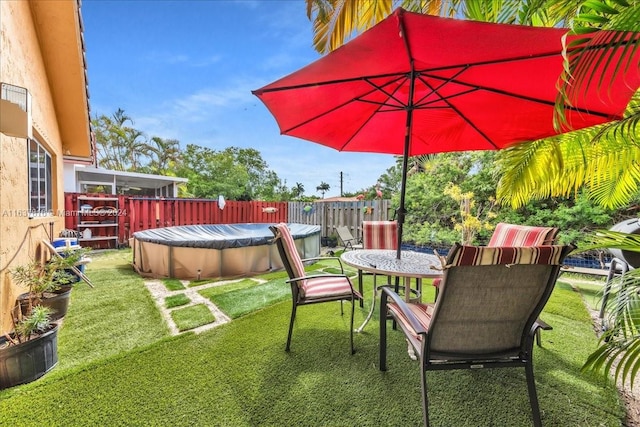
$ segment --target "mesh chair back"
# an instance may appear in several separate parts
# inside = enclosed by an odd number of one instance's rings
[[[518,355],[528,337],[529,330],[542,310],[553,288],[562,260],[566,254],[566,246],[510,247],[480,247],[455,245],[449,254],[445,273],[434,310],[429,332],[429,347],[432,355],[451,355],[455,358],[479,357],[483,355]]]

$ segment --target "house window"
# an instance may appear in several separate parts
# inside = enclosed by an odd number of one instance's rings
[[[30,216],[40,216],[52,213],[52,188],[51,155],[41,144],[34,139],[30,139],[28,147],[29,171],[29,210]]]

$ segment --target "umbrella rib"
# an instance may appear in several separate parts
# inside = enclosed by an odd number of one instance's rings
[[[445,98],[441,99],[464,120],[471,127],[490,144],[496,149],[500,148],[481,130],[458,109]],[[433,88],[427,81],[423,81],[425,85],[426,85],[433,91],[437,94],[437,89]]]
[[[417,74],[417,77],[423,84],[432,90],[427,94],[414,103],[414,108],[418,108],[421,106],[426,106],[426,105],[444,100],[451,97],[442,97],[438,92],[438,88],[439,89],[446,85],[469,68],[468,66],[465,66],[452,76],[448,79],[443,81],[437,88],[433,88],[423,79],[420,73]],[[435,93],[440,99],[428,102],[423,104],[422,101]],[[475,90],[473,89],[450,96],[457,96],[472,92]]]
[[[402,103],[402,102],[393,96],[393,92],[391,93],[387,92],[384,88],[375,84],[367,79],[366,81],[373,86],[374,90],[377,90],[387,95],[387,97],[395,100],[401,105],[394,108],[392,105],[381,102],[377,102],[358,98],[355,99],[359,101],[372,104],[379,106],[355,131],[345,142],[340,148],[339,151],[342,151],[349,143],[353,138],[356,135],[362,130],[376,113],[383,112],[397,111],[402,110],[406,108]],[[392,109],[386,110],[381,110],[386,106]],[[397,86],[394,92],[398,90],[402,86]],[[394,80],[398,81],[399,79]]]
[[[421,75],[437,80],[443,80],[444,84],[439,87],[445,86],[448,83],[454,83],[462,86],[466,86],[473,89],[468,91],[467,93],[475,90],[481,90],[515,98],[532,102],[549,106],[554,106],[556,102],[510,92],[503,90],[486,86],[469,83],[452,78],[446,79],[440,76],[428,74],[423,72]],[[590,110],[583,108],[569,105],[564,108],[573,111],[606,118],[611,117],[607,114],[596,110]],[[421,79],[424,83],[430,87],[427,82]],[[437,92],[437,89],[431,89],[433,90]]]
[[[268,88],[263,88],[252,91],[252,94],[259,96],[265,93],[276,92],[288,90],[301,89],[320,86],[353,82],[362,80],[367,81],[370,79],[375,78],[396,77],[396,81],[401,78],[406,78],[408,72],[394,72],[392,73],[388,73],[365,76],[361,76],[349,78],[330,80],[320,82],[306,83],[296,85]]]
[[[360,99],[360,96],[366,96],[377,91],[382,90],[373,85],[372,84],[373,88],[365,94],[359,96],[354,98],[349,99],[340,104],[335,106],[332,108],[321,113],[311,117],[286,129],[282,129],[280,134],[286,134],[319,118],[327,115],[349,104],[354,101],[367,102],[376,104],[374,101],[368,101]],[[351,136],[347,141],[347,143],[351,140]],[[378,105],[384,106],[385,104],[382,103]],[[366,80],[366,78],[362,79],[357,80]],[[386,93],[385,91],[382,92]]]
[[[390,107],[391,109],[386,111],[395,111],[404,109],[408,106],[399,99],[395,97],[395,92],[397,92],[401,86],[401,84],[396,87],[394,91],[390,92],[385,89],[385,86],[389,86],[390,84],[398,82],[402,80],[407,80],[408,76],[405,74],[402,78],[398,78],[390,82],[386,82],[384,86],[379,85],[372,82],[369,78],[365,78],[365,81],[372,86],[375,90],[384,94],[387,98],[396,101],[396,105],[381,101],[380,102],[371,100],[363,99],[363,97],[368,95],[373,92],[370,92],[364,95],[355,98],[353,99],[362,102],[369,103],[377,105]]]

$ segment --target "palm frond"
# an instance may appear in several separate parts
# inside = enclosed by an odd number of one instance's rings
[[[598,373],[607,378],[611,372],[615,381],[625,382],[629,380],[632,388],[634,379],[640,368],[640,270],[631,270],[623,275],[616,278],[611,282],[610,297],[605,308],[607,329],[601,337],[598,349],[592,353],[582,367],[582,371]],[[635,235],[627,235],[623,238],[631,248],[635,244],[635,250],[640,251],[640,239]],[[610,234],[611,239],[620,240],[625,233],[604,232],[601,234]],[[634,240],[633,244],[629,243]]]
[[[622,207],[636,196],[640,182],[640,135],[638,131],[640,120],[640,91],[637,91],[629,105],[624,119],[538,141],[518,145],[501,152],[499,163],[502,173],[497,194],[501,203],[508,203],[515,208],[522,206],[530,200],[547,198],[553,196],[571,196],[583,187],[588,190],[588,197],[600,205],[609,208]]]
[[[626,250],[636,252],[640,252],[640,235],[609,230],[597,230],[587,238],[587,243],[578,249],[579,252],[588,251],[595,249],[617,248],[622,250]]]
[[[618,77],[620,73],[626,73],[639,67],[637,53],[640,48],[640,3],[608,2],[597,0],[590,0],[584,3],[583,8],[574,21],[573,34],[591,33],[594,37],[578,39],[566,45],[563,53],[565,60],[564,71],[559,80],[559,93],[556,101],[555,120],[557,128],[561,129],[567,127],[565,111],[566,106],[574,105],[582,96],[586,96],[588,86],[594,86],[605,101],[610,95],[609,90],[612,81]]]
[[[501,176],[496,190],[497,198],[501,203],[510,203],[513,208],[522,206],[532,199],[548,197],[551,190],[551,184],[556,181],[558,175],[563,169],[563,159],[556,141],[552,139],[529,142],[517,145],[502,151],[498,160],[498,166],[501,171]]]
[[[307,17],[313,20],[313,45],[317,52],[324,54],[329,53],[342,45],[355,35],[371,27],[385,18],[392,12],[393,0],[380,0],[373,2],[363,2],[352,0],[307,0]]]

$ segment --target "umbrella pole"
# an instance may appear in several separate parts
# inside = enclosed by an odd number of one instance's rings
[[[400,205],[397,211],[398,226],[397,259],[401,259],[401,247],[403,235],[403,226],[405,219],[406,210],[405,205],[405,201],[406,185],[408,169],[408,160],[410,151],[411,135],[412,119],[414,107],[413,100],[415,80],[415,73],[413,65],[413,60],[411,60],[411,66],[409,92],[408,104],[406,108],[407,112],[406,121],[405,137],[403,154],[401,186],[400,201]]]
[[[400,204],[397,213],[398,226],[397,241],[397,259],[401,259],[401,247],[403,235],[403,226],[405,219],[406,210],[405,205],[405,199],[408,164],[410,141],[410,135],[409,130],[411,127],[413,109],[411,107],[407,112],[407,129],[405,137],[405,143],[403,156],[400,200]]]

